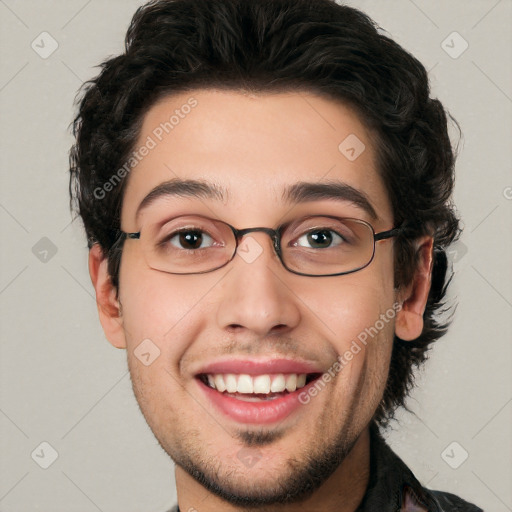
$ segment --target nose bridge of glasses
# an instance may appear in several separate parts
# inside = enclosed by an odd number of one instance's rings
[[[271,228],[261,227],[255,227],[253,228],[247,228],[239,230],[235,230],[235,235],[237,239],[238,245],[242,241],[243,237],[247,234],[255,232],[262,232],[267,234],[270,238],[272,242],[274,249],[279,250],[279,232]]]

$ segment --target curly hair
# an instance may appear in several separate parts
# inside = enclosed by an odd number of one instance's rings
[[[365,124],[377,134],[376,147],[378,167],[391,201],[396,226],[408,220],[407,228],[395,241],[395,286],[404,286],[411,282],[417,263],[414,240],[426,233],[434,237],[434,258],[432,283],[424,315],[424,329],[416,340],[406,342],[395,336],[389,375],[383,397],[372,420],[385,428],[399,405],[407,408],[405,401],[414,384],[414,368],[425,362],[430,344],[444,335],[451,320],[439,315],[447,311],[444,300],[448,283],[446,249],[460,234],[459,221],[451,199],[454,182],[455,151],[448,136],[448,114],[437,99],[431,98],[427,72],[421,63],[390,38],[364,13],[330,0],[155,0],[137,9],[127,32],[124,53],[104,61],[97,76],[83,85],[77,96],[78,113],[73,123],[75,142],[70,151],[70,184],[71,206],[82,218],[90,247],[97,242],[107,258],[110,278],[117,291],[122,244],[117,243],[120,226],[120,214],[126,177],[103,198],[95,192],[109,182],[133,151],[145,112],[162,97],[180,92],[211,88],[257,92],[309,91],[355,108]]]

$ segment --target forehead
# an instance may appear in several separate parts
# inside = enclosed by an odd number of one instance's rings
[[[385,188],[377,171],[373,137],[354,110],[345,105],[311,93],[299,92],[248,94],[236,91],[197,90],[166,97],[154,105],[145,115],[134,151],[139,154],[129,174],[123,201],[122,226],[134,227],[137,209],[151,191],[163,183],[179,180],[195,180],[210,184],[222,193],[208,199],[219,216],[232,215],[250,222],[257,217],[259,222],[273,222],[272,216],[290,205],[290,188],[299,183],[333,184],[340,183],[360,192],[368,198],[379,219],[387,225],[391,220],[391,209]]]

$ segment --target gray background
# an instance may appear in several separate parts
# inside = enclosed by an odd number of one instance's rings
[[[175,502],[173,466],[148,429],[132,394],[124,352],[114,349],[105,339],[97,317],[93,291],[87,271],[87,249],[79,220],[72,223],[68,207],[67,153],[72,142],[68,127],[74,113],[73,98],[81,83],[98,73],[94,67],[106,57],[120,52],[128,22],[141,1],[62,0],[58,1],[0,0],[1,31],[0,132],[2,252],[0,270],[1,335],[0,458],[0,511],[161,512]],[[450,333],[433,349],[430,360],[418,378],[419,386],[409,403],[417,415],[399,414],[400,423],[388,435],[389,442],[428,487],[451,491],[493,512],[511,511],[511,307],[511,216],[512,200],[511,151],[511,0],[432,1],[420,0],[367,1],[349,2],[371,15],[390,35],[419,58],[430,71],[433,94],[441,99],[461,125],[464,137],[458,162],[455,198],[466,228],[462,240],[450,253],[457,273],[450,294],[460,302]],[[47,31],[59,46],[47,59],[40,55],[52,47]],[[52,448],[59,456],[46,470],[40,467],[53,462]]]

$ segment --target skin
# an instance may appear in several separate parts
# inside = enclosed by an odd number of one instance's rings
[[[116,347],[126,349],[133,388],[140,408],[159,442],[176,463],[176,482],[180,509],[204,512],[261,509],[272,511],[355,511],[364,494],[369,474],[369,422],[377,407],[386,383],[394,333],[406,340],[416,339],[423,329],[422,316],[430,287],[432,240],[428,236],[417,241],[418,267],[413,281],[401,291],[393,287],[393,239],[378,242],[374,261],[366,268],[350,275],[318,278],[295,275],[283,269],[265,232],[249,234],[264,250],[250,265],[238,256],[225,267],[207,274],[180,276],[149,269],[137,240],[124,242],[118,297],[109,279],[106,260],[97,244],[90,250],[89,267],[97,298],[99,316],[108,340]],[[168,210],[213,216],[240,228],[259,226],[275,227],[285,220],[312,213],[354,217],[369,221],[377,232],[394,228],[391,204],[377,169],[373,138],[352,108],[311,93],[248,94],[234,91],[197,90],[163,99],[146,113],[137,146],[193,95],[199,104],[131,171],[125,192],[121,220],[122,229],[131,233]],[[398,301],[403,308],[316,397],[279,423],[265,426],[242,425],[218,412],[200,391],[194,375],[202,365],[226,355],[250,358],[286,357],[310,360],[326,369],[349,348],[352,341]],[[361,207],[346,201],[322,200],[293,205],[282,200],[282,188],[300,181],[323,182],[340,180],[365,193],[379,217],[373,220]],[[226,201],[181,197],[161,200],[148,208],[137,220],[134,213],[145,195],[158,184],[176,177],[205,180],[228,190]],[[355,161],[349,161],[337,147],[350,134],[356,134],[367,148]],[[147,367],[134,356],[135,348],[147,337],[159,348],[160,356]],[[303,496],[294,487],[292,477],[306,478],[296,486],[303,490],[311,460],[321,461],[315,490]],[[260,460],[249,468],[236,457],[242,448],[253,450]],[[229,494],[253,500],[251,508],[226,499]],[[195,469],[207,478],[204,486],[188,473]],[[295,501],[283,503],[283,490],[295,492]]]

